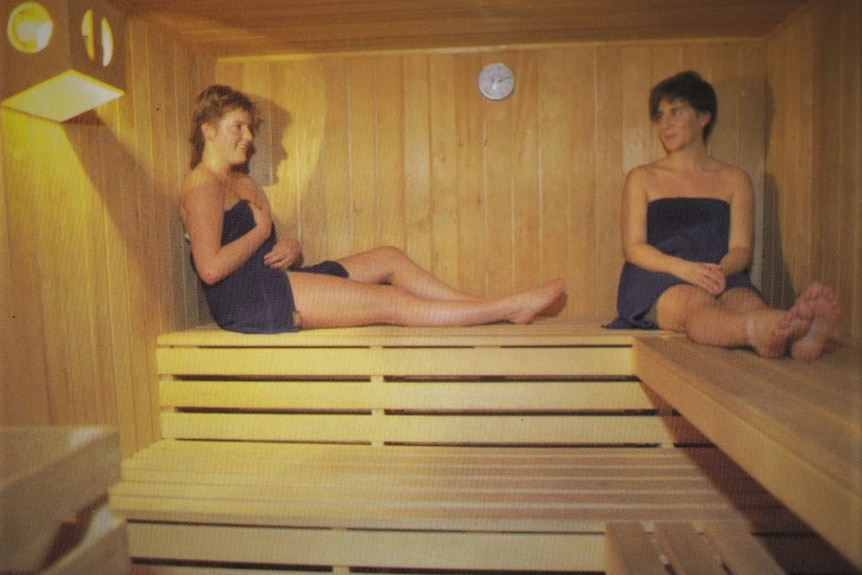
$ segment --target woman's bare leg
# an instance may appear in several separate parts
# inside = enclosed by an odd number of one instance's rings
[[[420,266],[399,249],[392,247],[379,247],[337,260],[347,269],[351,279],[365,284],[386,284],[398,287],[419,298],[437,300],[464,301],[481,301],[478,297],[462,292],[444,282]]]
[[[475,325],[505,321],[518,324],[528,323],[539,313],[555,302],[564,292],[564,280],[557,279],[544,286],[509,296],[490,300],[433,300],[420,298],[398,286],[371,284],[325,275],[289,272],[296,305],[303,319],[303,326],[308,328],[347,327],[378,324],[389,324],[409,326],[456,326]]]
[[[807,308],[800,302],[788,311],[775,310],[757,302],[760,298],[750,290],[741,291],[733,290],[726,293],[727,297],[719,300],[699,288],[689,285],[678,285],[670,288],[659,298],[657,310],[659,326],[665,329],[684,332],[694,341],[705,344],[723,347],[751,346],[762,357],[778,357],[786,353],[788,345],[802,336],[810,327],[811,319]]]

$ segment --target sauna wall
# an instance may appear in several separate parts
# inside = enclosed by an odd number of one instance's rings
[[[215,80],[250,91],[261,103],[266,117],[251,167],[274,204],[279,232],[301,237],[309,261],[341,255],[380,244],[395,244],[448,281],[474,293],[496,295],[562,275],[570,293],[561,317],[599,321],[612,319],[619,267],[618,204],[625,171],[662,155],[646,111],[645,97],[652,83],[681,69],[696,68],[716,85],[720,101],[719,121],[710,145],[714,156],[746,167],[754,180],[763,224],[754,272],[772,301],[788,299],[816,276],[836,286],[845,311],[841,335],[862,338],[860,260],[860,111],[859,2],[813,2],[766,39],[581,45],[516,49],[285,57],[217,63],[136,19],[131,20],[128,94],[76,122],[61,125],[0,109],[0,407],[0,423],[105,424],[118,426],[127,456],[158,438],[154,341],[159,333],[206,322],[173,204],[187,166],[186,131],[191,96]],[[500,103],[483,100],[474,85],[483,62],[505,60],[517,75],[516,94]]]
[[[159,438],[154,345],[158,333],[200,322],[196,288],[185,265],[181,232],[173,204],[187,164],[186,138],[190,96],[214,80],[214,62],[134,20],[130,25],[127,93],[124,97],[70,122],[59,124],[0,108],[2,159],[0,174],[0,306],[2,312],[0,424],[107,424],[120,428],[123,451],[127,455]]]
[[[862,335],[862,183],[862,42],[862,2],[830,0],[812,3],[787,21],[768,38],[767,62],[768,66],[767,100],[768,142],[765,176],[765,250],[769,255],[764,265],[764,290],[767,297],[778,305],[789,305],[797,293],[813,280],[820,279],[837,289],[843,312],[841,334],[859,339]]]
[[[259,152],[251,165],[272,202],[282,233],[300,237],[309,261],[341,256],[382,244],[396,245],[441,278],[472,293],[493,296],[532,286],[561,275],[567,281],[568,301],[560,317],[603,322],[614,317],[616,285],[622,261],[618,229],[619,198],[626,170],[663,155],[649,118],[646,101],[652,84],[683,69],[697,69],[715,84],[721,103],[720,119],[712,141],[712,151],[723,160],[743,165],[752,175],[761,194],[765,143],[765,42],[745,41],[596,45],[480,52],[321,56],[219,63],[217,79],[254,95],[262,104],[266,123],[256,142]],[[497,103],[482,98],[475,81],[484,63],[504,61],[516,74],[514,95]]]

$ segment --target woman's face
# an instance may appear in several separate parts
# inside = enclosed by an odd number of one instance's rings
[[[692,145],[703,141],[703,131],[710,114],[698,112],[685,101],[680,99],[664,99],[660,103],[654,120],[658,129],[660,138],[665,149],[668,153],[687,148]]]
[[[239,165],[247,162],[254,136],[251,130],[252,117],[246,110],[234,109],[224,114],[215,125],[210,127],[208,139],[214,152],[219,155],[231,165]]]

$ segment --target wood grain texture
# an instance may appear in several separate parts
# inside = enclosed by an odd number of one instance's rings
[[[804,4],[805,0],[750,0],[728,4],[720,0],[683,1],[669,4],[660,0],[547,0],[540,4],[527,4],[510,0],[376,0],[354,1],[328,0],[309,3],[286,3],[275,0],[255,0],[242,6],[222,1],[192,0],[179,4],[157,0],[113,0],[131,13],[167,28],[204,52],[220,57],[249,58],[295,54],[381,50],[441,50],[499,45],[516,46],[573,42],[618,41],[640,41],[653,39],[762,37]]]
[[[299,235],[310,259],[338,256],[373,245],[395,245],[468,292],[491,295],[563,274],[570,289],[562,317],[602,322],[613,317],[621,255],[618,232],[619,196],[627,163],[662,155],[642,109],[650,84],[682,68],[696,67],[717,84],[722,115],[711,146],[719,157],[747,168],[762,199],[761,284],[771,304],[787,303],[811,279],[821,279],[836,288],[844,312],[839,335],[859,338],[862,328],[860,241],[860,70],[858,1],[814,2],[763,37],[635,40],[458,49],[346,53],[305,53],[215,62],[215,54],[140,16],[128,20],[128,93],[76,123],[56,125],[3,108],[0,134],[3,150],[0,220],[0,305],[3,335],[4,423],[104,423],[118,426],[125,455],[159,438],[154,349],[158,334],[208,321],[173,206],[178,184],[187,171],[187,124],[193,95],[215,80],[244,88],[261,101],[266,120],[252,167],[273,203],[280,235]],[[514,66],[518,84],[511,99],[492,105],[479,96],[474,83],[482,63],[502,59]],[[229,10],[223,2],[206,3],[202,9]]]
[[[222,61],[216,66],[219,79],[255,96],[270,127],[260,135],[252,168],[273,203],[280,234],[299,234],[308,263],[335,258],[382,244],[394,245],[447,282],[477,295],[497,296],[563,276],[568,284],[568,300],[560,315],[566,319],[609,321],[615,314],[616,283],[622,263],[618,228],[619,198],[626,170],[662,156],[646,107],[647,95],[652,84],[686,64],[701,65],[706,78],[714,81],[727,119],[714,136],[715,153],[725,161],[739,162],[741,141],[752,151],[764,139],[765,121],[761,111],[747,109],[741,122],[744,98],[764,93],[765,72],[748,62],[767,55],[763,42],[743,41],[622,46],[602,45],[474,52],[345,55],[244,62]],[[516,74],[515,94],[498,103],[482,98],[475,83],[482,64],[505,61]],[[755,181],[764,156],[744,157]]]
[[[862,514],[862,412],[859,384],[860,368],[858,348],[847,348],[821,359],[819,365],[791,361],[765,360],[745,351],[705,347],[681,339],[673,341],[635,341],[635,372],[644,383],[667,400],[716,444],[852,561],[857,567],[861,564]]]

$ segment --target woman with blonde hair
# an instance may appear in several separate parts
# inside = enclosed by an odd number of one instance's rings
[[[427,272],[397,248],[381,247],[308,267],[300,267],[301,247],[298,239],[276,239],[269,202],[255,181],[242,168],[249,160],[258,118],[254,104],[246,95],[227,86],[212,85],[197,97],[193,116],[191,172],[186,177],[179,198],[180,215],[191,246],[192,264],[200,279],[214,320],[224,329],[252,333],[286,332],[304,328],[342,327],[381,324],[412,326],[459,326],[499,322],[528,323],[563,296],[564,280],[556,279],[543,286],[504,297],[483,299],[461,292]]]

